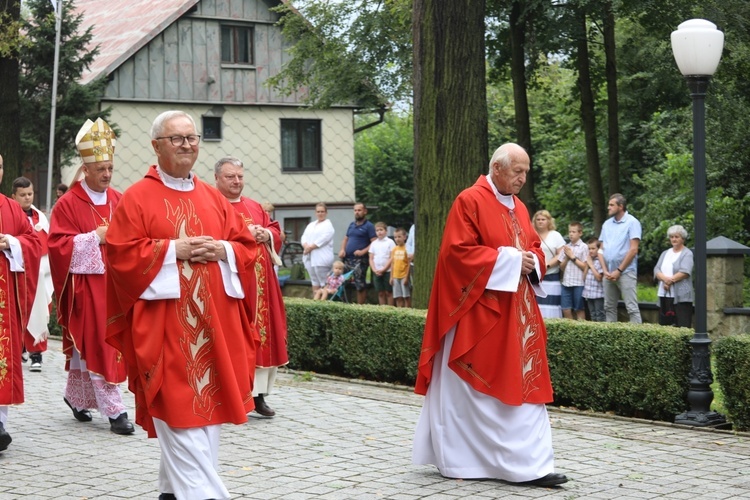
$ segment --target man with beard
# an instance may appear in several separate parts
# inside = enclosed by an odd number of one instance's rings
[[[364,304],[367,298],[366,277],[369,264],[369,251],[370,245],[377,237],[374,225],[366,219],[367,209],[363,203],[357,202],[353,206],[355,220],[349,226],[341,245],[339,256],[344,262],[348,270],[353,270],[353,278],[357,294],[357,304]]]

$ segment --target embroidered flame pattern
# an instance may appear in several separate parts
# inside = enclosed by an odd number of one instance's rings
[[[206,306],[212,300],[208,284],[208,267],[203,264],[193,264],[188,261],[178,261],[180,276],[181,299],[174,304],[182,327],[182,335],[180,339],[180,348],[186,362],[187,379],[194,393],[192,407],[195,414],[210,420],[214,410],[220,403],[213,397],[220,388],[216,372],[215,360],[211,355],[214,339],[214,333],[211,327],[211,315]],[[175,227],[175,238],[182,238],[204,235],[203,227],[191,200],[180,200],[179,205],[173,207],[169,201],[165,200],[168,221]]]
[[[525,401],[533,391],[540,389],[535,382],[541,375],[542,367],[541,350],[538,346],[540,340],[542,320],[538,317],[539,313],[536,304],[535,294],[531,285],[526,277],[522,276],[520,280],[518,290],[514,297],[515,304],[513,308],[519,327],[517,332],[523,378],[522,385],[522,396]],[[517,248],[522,251],[529,247],[530,243],[528,237],[521,229],[514,213],[511,209],[509,216],[502,216],[505,231],[515,243]]]
[[[255,319],[256,327],[260,337],[261,347],[266,347],[268,344],[269,310],[268,302],[265,293],[267,282],[267,278],[265,269],[266,257],[263,251],[263,245],[257,245],[256,259],[254,267],[256,278],[256,302]],[[248,228],[255,224],[251,214],[241,213],[244,221]]]
[[[3,387],[8,378],[11,361],[9,358],[11,356],[10,333],[10,329],[7,324],[8,313],[7,309],[8,305],[7,286],[7,282],[4,274],[0,274],[0,387]]]

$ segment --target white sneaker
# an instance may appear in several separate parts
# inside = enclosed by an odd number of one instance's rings
[[[30,369],[29,367],[30,372],[41,372],[42,368],[42,357],[41,353],[35,353],[30,355],[31,362]]]
[[[23,351],[22,354],[22,361],[23,363],[27,362],[29,358],[29,354],[27,351]]]

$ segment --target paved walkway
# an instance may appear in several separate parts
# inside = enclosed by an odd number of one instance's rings
[[[404,388],[290,374],[281,375],[277,389],[267,400],[279,416],[269,420],[252,419],[243,426],[224,426],[220,455],[223,479],[234,499],[430,499],[489,498],[630,499],[661,498],[683,499],[704,498],[715,499],[750,498],[750,434],[738,435],[722,431],[704,431],[662,424],[551,410],[557,470],[567,474],[571,481],[557,490],[514,486],[499,482],[443,479],[432,466],[413,466],[410,462],[412,436],[422,400]],[[116,436],[96,412],[94,422],[78,423],[61,399],[65,378],[60,341],[51,341],[42,373],[26,373],[26,404],[11,408],[8,428],[14,439],[8,450],[0,454],[0,499],[155,499],[158,495],[156,485],[159,451],[157,440],[149,440],[139,427],[133,436]],[[126,403],[132,408],[133,396],[126,392]]]

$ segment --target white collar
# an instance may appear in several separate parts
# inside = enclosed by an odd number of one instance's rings
[[[184,192],[192,191],[194,188],[194,174],[190,171],[188,178],[179,178],[173,177],[165,173],[157,164],[156,170],[165,186],[171,189]]]
[[[488,174],[486,178],[494,193],[498,201],[512,211],[515,207],[515,204],[513,195],[505,195],[500,193],[494,184],[492,180],[490,175]]]
[[[92,201],[94,205],[105,205],[107,202],[107,190],[101,192],[93,191],[86,183],[85,179],[82,179],[81,182],[82,187]]]

